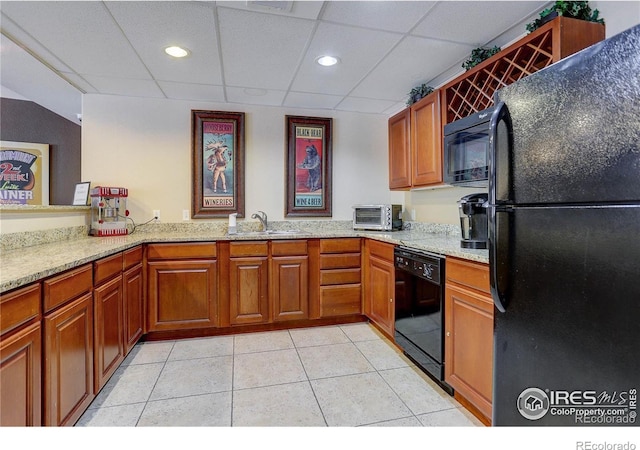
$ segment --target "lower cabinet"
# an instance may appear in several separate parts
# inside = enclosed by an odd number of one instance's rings
[[[123,296],[124,316],[123,321],[124,347],[125,355],[127,355],[142,336],[144,331],[144,319],[145,315],[143,266],[142,264],[143,246],[138,246],[123,252]]]
[[[230,314],[230,325],[265,323],[269,322],[268,299],[268,257],[257,257],[231,258],[230,264],[230,302],[229,306]]]
[[[454,258],[446,258],[445,311],[445,381],[453,387],[457,395],[461,396],[483,415],[486,422],[490,420],[492,412],[493,344],[493,320],[494,306],[490,295],[488,265]]]
[[[371,240],[367,240],[365,244],[365,302],[365,314],[386,334],[393,339],[394,332],[395,308],[394,298],[395,290],[394,245]]]
[[[181,243],[179,244],[151,244],[147,245],[148,307],[148,331],[174,330],[213,327],[217,326],[216,301],[217,279],[216,243]]]
[[[123,263],[122,252],[94,262],[94,369],[95,373],[94,384],[94,391],[96,395],[124,359],[125,354],[124,347],[124,331],[123,315],[124,305],[123,301],[122,270]]]
[[[309,266],[307,252],[307,240],[288,240],[286,241],[271,241],[271,252],[269,285],[270,298],[272,306],[272,317],[274,322],[309,319],[309,293],[308,280]]]
[[[73,425],[89,405],[94,398],[93,309],[92,293],[88,292],[44,317],[44,420],[44,425],[49,426]]]
[[[0,296],[0,426],[39,426],[42,422],[41,376],[42,372],[42,347],[40,284],[37,283]]]
[[[333,238],[320,240],[319,247],[319,269],[320,273],[319,280],[320,286],[319,293],[320,299],[319,316],[323,318],[358,314],[362,312],[361,238]]]

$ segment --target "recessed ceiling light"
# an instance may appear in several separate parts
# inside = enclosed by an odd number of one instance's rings
[[[167,54],[173,57],[180,58],[185,57],[189,55],[189,51],[181,47],[177,46],[169,46],[171,47],[166,47],[164,50]]]
[[[336,57],[325,55],[326,56],[321,56],[316,59],[317,63],[323,66],[332,66],[338,63],[339,59]]]

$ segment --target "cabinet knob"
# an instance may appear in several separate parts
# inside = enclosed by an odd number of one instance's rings
[[[451,333],[450,332],[446,332],[446,336],[449,337],[451,336]]]
[[[389,301],[391,302],[389,303],[392,303],[393,299],[391,297]]]

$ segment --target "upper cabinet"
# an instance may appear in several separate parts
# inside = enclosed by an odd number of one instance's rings
[[[411,188],[442,184],[443,180],[442,162],[443,154],[442,138],[444,125],[492,106],[495,91],[600,41],[605,38],[605,26],[597,23],[564,17],[558,17],[468,71],[389,119],[388,124],[389,150],[389,189],[394,190],[407,190]]]
[[[442,183],[442,126],[440,118],[440,91],[435,91],[389,119],[389,187],[393,190],[403,190],[415,187],[433,185]]]

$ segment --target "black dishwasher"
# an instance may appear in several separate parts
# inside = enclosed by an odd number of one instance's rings
[[[394,251],[395,279],[395,341],[408,357],[447,392],[452,395],[454,389],[444,382],[444,286],[445,258],[440,255],[407,247],[399,246]]]

